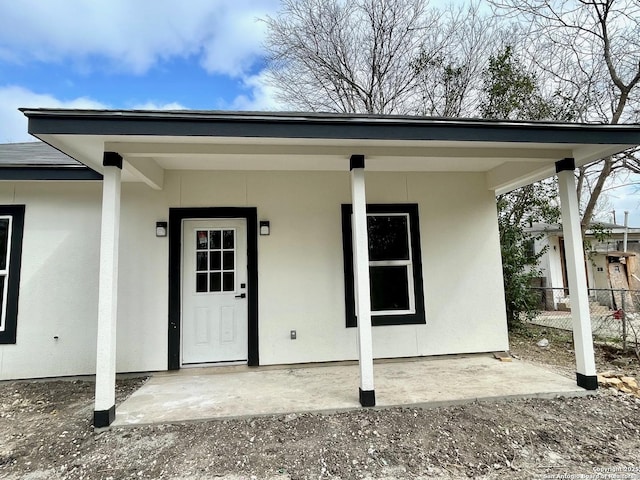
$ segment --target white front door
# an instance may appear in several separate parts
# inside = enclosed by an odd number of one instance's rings
[[[182,262],[182,365],[224,362],[246,362],[248,347],[248,304],[246,296],[247,272],[246,219],[226,219],[222,220],[183,220]]]

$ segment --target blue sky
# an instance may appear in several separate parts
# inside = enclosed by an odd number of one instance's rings
[[[259,20],[278,12],[279,0],[190,0],[186,2],[171,0],[136,1],[132,0],[0,0],[0,143],[34,140],[27,133],[27,119],[16,109],[24,107],[140,109],[180,109],[271,110],[284,109],[275,101],[273,89],[265,83],[263,44],[266,26]],[[619,223],[625,209],[631,211],[630,224],[640,226],[640,199],[634,186],[608,191],[610,207],[616,209]],[[612,215],[603,215],[602,219],[610,221]]]
[[[26,131],[26,123],[18,107],[191,109],[221,109],[260,110],[279,108],[262,75],[264,64],[262,46],[266,26],[259,20],[277,12],[278,0],[190,0],[184,3],[173,0],[135,1],[127,0],[91,1],[81,0],[0,1],[0,142],[31,141]]]

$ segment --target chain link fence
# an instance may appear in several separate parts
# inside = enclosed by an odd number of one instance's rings
[[[636,290],[610,289],[589,289],[589,302],[591,323],[594,336],[602,341],[620,344],[625,351],[631,344],[636,350],[640,344],[640,291]],[[572,331],[571,300],[567,289],[561,288],[530,287],[538,299],[538,314],[528,321],[533,324]]]

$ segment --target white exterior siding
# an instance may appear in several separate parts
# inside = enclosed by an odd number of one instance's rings
[[[545,234],[539,239],[535,239],[535,250],[537,254],[545,248],[545,253],[540,257],[539,268],[541,272],[541,276],[545,277],[547,281],[546,287],[561,289],[566,287],[563,280],[560,241],[560,237],[556,234]]]
[[[551,280],[551,284],[546,286],[553,288],[567,288],[568,286],[564,284],[562,268],[561,250],[560,243],[560,237],[556,236],[551,236],[549,239],[549,248],[547,252],[548,260],[549,277]]]
[[[165,193],[153,190],[144,185],[127,183],[122,183],[122,194],[119,257],[119,280],[117,336],[117,372],[164,370],[167,368],[168,268],[168,239],[155,237],[155,222],[168,220],[168,207]]]
[[[426,355],[508,350],[508,341],[495,196],[484,188],[483,174],[407,174],[410,196],[409,200],[419,203],[425,289],[426,325],[418,326],[418,354]]]
[[[167,368],[168,238],[155,238],[155,222],[168,219],[168,208],[238,206],[257,207],[259,219],[271,221],[271,235],[258,238],[259,306],[259,352],[261,365],[353,359],[357,357],[355,328],[345,328],[344,282],[340,204],[350,202],[348,172],[258,172],[166,171],[164,189],[157,192],[142,184],[123,184],[122,195],[117,371],[163,370]],[[367,203],[415,203],[419,204],[426,317],[426,325],[380,326],[373,329],[374,357],[397,357],[508,350],[495,200],[483,173],[366,173]],[[101,186],[99,182],[0,183],[0,203],[26,204],[17,345],[0,345],[0,379],[94,373],[95,369],[98,257]],[[297,330],[297,340],[289,340],[290,330]]]
[[[0,184],[0,203],[5,204],[26,204],[18,310],[16,345],[0,345],[0,378],[23,378],[95,372],[98,249],[100,222],[100,185],[96,183],[39,183]]]

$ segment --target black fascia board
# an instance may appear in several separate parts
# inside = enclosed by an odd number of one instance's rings
[[[201,136],[220,137],[388,140],[419,140],[545,143],[609,144],[640,145],[640,125],[562,124],[526,122],[521,123],[477,120],[437,119],[402,117],[377,117],[333,115],[318,116],[260,114],[260,115],[184,113],[177,114],[154,112],[99,112],[95,113],[80,111],[41,111],[24,109],[24,113],[29,117],[29,133],[35,136],[52,134],[81,135]]]
[[[43,167],[40,166],[36,167],[0,167],[0,180],[9,181],[27,181],[58,180],[97,181],[102,180],[103,176],[99,173],[87,167],[57,167],[53,166]]]

